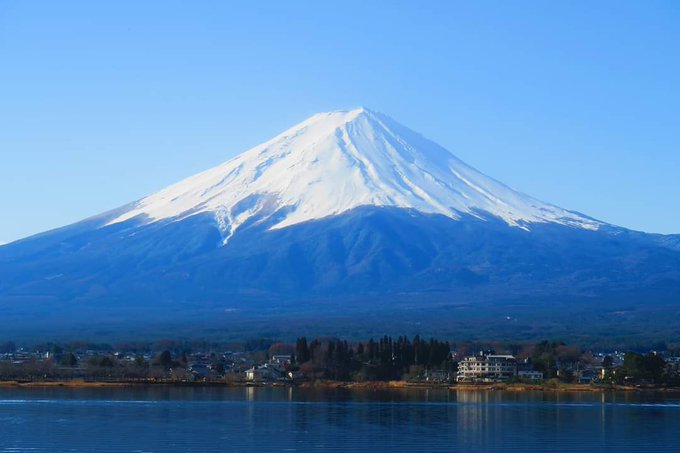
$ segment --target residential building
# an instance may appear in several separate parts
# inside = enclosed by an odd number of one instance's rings
[[[245,371],[245,377],[247,381],[258,382],[271,381],[279,379],[285,377],[285,373],[277,367],[269,364],[263,364],[265,365],[255,366]]]
[[[478,355],[465,357],[458,363],[457,382],[496,382],[505,380],[517,376],[517,362],[514,356],[510,355],[497,355],[484,352],[480,352]]]
[[[598,376],[603,376],[603,374],[600,370],[600,368],[587,368],[582,370],[578,370],[576,373],[577,382],[580,384],[589,384],[598,379]]]
[[[292,356],[290,355],[273,355],[269,363],[274,365],[283,366],[291,364]]]
[[[667,357],[666,360],[667,365],[671,368],[676,371],[680,370],[680,357],[674,356],[670,357]]]
[[[544,379],[544,377],[543,372],[531,370],[523,370],[517,372],[517,377],[522,379],[538,381]]]
[[[430,382],[436,382],[441,383],[448,382],[450,378],[449,373],[443,370],[433,370],[431,371],[426,371],[425,376],[425,381]]]

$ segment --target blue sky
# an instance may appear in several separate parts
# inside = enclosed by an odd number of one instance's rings
[[[0,1],[0,241],[10,241],[114,208],[221,162],[317,112],[363,106],[383,112],[436,141],[479,170],[537,198],[628,228],[680,234],[680,1],[463,2],[257,2],[131,2]]]

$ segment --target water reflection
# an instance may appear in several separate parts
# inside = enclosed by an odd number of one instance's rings
[[[507,451],[535,452],[548,450],[565,451],[673,451],[680,439],[676,425],[680,417],[680,402],[677,396],[667,394],[452,391],[445,389],[367,389],[359,390],[316,388],[196,388],[158,387],[121,389],[0,389],[0,452],[14,450],[59,451],[247,451],[315,450],[346,451]]]
[[[244,389],[246,397],[245,395],[246,402],[247,401],[254,401],[255,394],[255,390],[257,390],[253,387],[245,387]]]

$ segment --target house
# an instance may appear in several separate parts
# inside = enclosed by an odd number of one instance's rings
[[[583,370],[579,370],[576,372],[577,382],[580,384],[589,384],[595,381],[600,373],[598,369],[591,368],[587,368]]]
[[[680,368],[680,357],[674,356],[670,357],[667,357],[666,360],[667,365],[673,370],[677,372]]]
[[[292,356],[290,355],[273,355],[269,362],[270,364],[274,365],[283,366],[290,365],[292,360]]]
[[[206,365],[202,364],[192,364],[188,369],[193,375],[196,379],[200,379],[204,380],[210,377],[211,371]]]
[[[522,370],[517,372],[517,377],[522,379],[538,381],[543,380],[544,376],[542,372],[531,370]]]
[[[532,362],[530,358],[525,358],[517,361],[517,377],[521,379],[530,380],[536,381],[544,379],[543,373],[538,371],[534,371]]]
[[[517,362],[514,356],[510,355],[497,355],[482,351],[478,355],[465,357],[458,364],[458,369],[456,379],[457,382],[497,382],[509,379],[517,375]]]
[[[442,370],[433,370],[431,371],[426,371],[425,376],[425,381],[430,382],[448,382],[450,379],[449,372]]]
[[[285,373],[277,367],[269,364],[263,364],[265,365],[255,366],[245,371],[245,380],[252,382],[260,382],[271,381],[286,377],[285,376]]]

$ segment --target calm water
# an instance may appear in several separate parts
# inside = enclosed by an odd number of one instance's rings
[[[546,451],[680,452],[680,395],[610,393],[606,394],[562,394],[481,392],[437,390],[376,391],[314,390],[278,388],[145,388],[141,389],[0,389],[0,452],[32,451],[43,452],[74,451],[78,452],[257,451],[403,451],[542,452]]]

